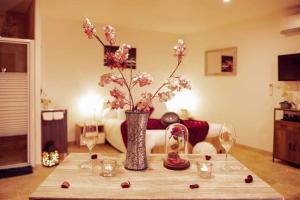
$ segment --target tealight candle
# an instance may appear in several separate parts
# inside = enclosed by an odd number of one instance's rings
[[[102,176],[107,177],[113,176],[114,174],[114,170],[116,166],[116,161],[114,160],[103,160],[102,163]]]
[[[213,166],[212,162],[204,161],[198,161],[197,164],[197,168],[199,176],[203,178],[210,178],[211,176],[212,170],[212,166]]]

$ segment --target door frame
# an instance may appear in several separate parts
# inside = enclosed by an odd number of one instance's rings
[[[23,44],[27,45],[27,68],[28,90],[28,95],[29,93],[28,99],[29,105],[27,109],[28,109],[28,123],[27,130],[28,134],[27,141],[27,163],[33,166],[35,166],[36,162],[36,156],[35,152],[36,144],[36,138],[35,140],[36,134],[35,128],[36,111],[37,113],[36,106],[36,100],[38,96],[36,92],[35,82],[36,78],[35,69],[35,60],[34,41],[29,39],[9,38],[4,37],[0,37],[0,42],[12,43],[17,44]],[[24,163],[19,164],[24,165]],[[18,165],[18,164],[14,165],[14,166]]]

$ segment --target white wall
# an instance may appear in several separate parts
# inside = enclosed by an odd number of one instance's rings
[[[182,67],[178,72],[185,75],[192,81],[193,88],[192,93],[195,97],[190,113],[197,119],[218,122],[230,122],[235,125],[239,143],[266,150],[271,151],[273,138],[273,110],[281,100],[280,96],[281,92],[277,88],[277,55],[288,53],[300,52],[300,35],[287,37],[279,34],[280,30],[280,16],[273,15],[268,17],[259,18],[202,33],[184,36],[187,42],[187,54]],[[75,123],[86,118],[78,110],[78,102],[80,98],[91,90],[99,94],[105,101],[108,97],[108,89],[103,89],[98,86],[99,75],[109,70],[103,66],[103,50],[96,40],[89,40],[82,32],[82,22],[63,18],[63,16],[54,16],[43,14],[43,10],[47,9],[47,1],[41,1],[40,4],[42,45],[41,50],[42,78],[42,88],[57,106],[68,109],[68,141],[74,141],[74,129]],[[146,71],[154,75],[154,83],[150,89],[152,92],[167,77],[176,61],[173,55],[172,47],[176,42],[180,35],[116,27],[118,35],[118,44],[125,42],[137,48],[137,71]],[[238,46],[238,62],[237,77],[224,77],[204,76],[204,50],[227,47]],[[274,84],[274,95],[269,97],[269,84]],[[102,31],[102,25],[95,23],[98,31]],[[192,98],[186,98],[185,103],[191,105]],[[295,91],[300,87],[289,83]],[[161,111],[162,104],[158,104],[155,109]],[[300,93],[296,91],[297,99],[300,103]]]
[[[54,105],[68,109],[68,141],[74,141],[74,131],[75,123],[86,119],[86,116],[82,115],[78,108],[78,102],[80,98],[91,91],[100,95],[103,100],[107,100],[109,96],[108,88],[105,89],[98,86],[99,78],[101,74],[109,71],[109,68],[103,66],[103,49],[95,39],[91,40],[87,38],[82,29],[82,21],[75,21],[63,19],[58,16],[54,17],[42,16],[41,21],[42,49],[42,64],[43,68],[42,83],[42,88],[52,100]],[[117,40],[119,44],[126,42],[137,48],[137,70],[134,72],[145,71],[153,75],[154,79],[151,90],[154,91],[170,73],[177,61],[173,54],[173,46],[177,41],[177,35],[156,32],[136,30],[116,27],[118,36]],[[101,36],[102,25],[94,23]],[[145,88],[144,91],[149,90],[149,88]]]
[[[200,100],[198,109],[194,112],[198,119],[219,122],[230,122],[234,124],[238,137],[238,143],[239,143],[265,150],[272,151],[273,137],[273,110],[281,100],[281,91],[275,88],[280,84],[277,80],[277,55],[282,54],[300,52],[300,35],[288,37],[280,35],[280,16],[271,16],[247,21],[200,34],[196,34],[187,36],[187,44],[189,48],[189,53],[185,63],[187,75],[193,82],[193,90],[197,93]],[[238,48],[237,63],[237,76],[230,77],[204,76],[204,50],[221,48],[235,46]],[[274,84],[274,96],[269,96],[269,84]],[[297,98],[299,103],[300,97],[299,92]]]

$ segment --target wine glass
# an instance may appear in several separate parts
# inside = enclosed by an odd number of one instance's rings
[[[97,121],[92,121],[88,122],[85,122],[83,127],[82,136],[82,140],[83,142],[87,147],[89,151],[89,160],[84,162],[81,165],[80,163],[80,168],[84,168],[83,169],[87,168],[91,169],[92,167],[92,159],[91,161],[92,150],[95,146],[97,144],[98,138],[98,126]]]
[[[236,141],[236,136],[234,128],[231,124],[225,123],[224,123],[221,128],[219,135],[219,140],[222,146],[225,150],[226,155],[225,164],[224,168],[227,170],[227,169],[231,169],[227,162],[228,153],[229,151]]]

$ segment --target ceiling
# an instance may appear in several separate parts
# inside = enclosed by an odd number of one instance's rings
[[[232,0],[228,3],[224,3],[223,0],[38,0],[43,9],[43,15],[54,17],[67,18],[81,20],[86,16],[95,22],[112,24],[112,25],[139,29],[182,34],[186,34],[204,31],[226,25],[235,23],[252,18],[268,15],[274,13],[281,13],[288,10],[299,8],[300,0]],[[12,1],[10,0],[0,0],[0,1]]]

